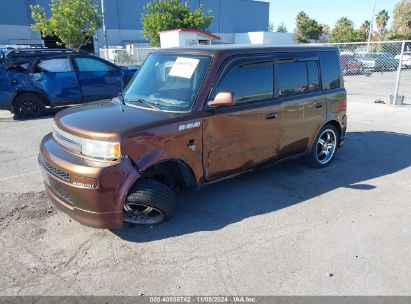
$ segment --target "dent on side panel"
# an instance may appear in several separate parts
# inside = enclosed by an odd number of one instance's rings
[[[27,89],[27,73],[21,73],[12,71],[8,71],[4,66],[0,65],[0,109],[4,109],[11,110],[11,102],[14,97],[19,91],[23,91]]]
[[[81,99],[81,93],[79,84],[77,79],[76,72],[72,72],[48,73],[32,73],[29,75],[30,83],[33,87],[42,92],[46,93],[51,103],[55,103],[63,101],[75,101]]]
[[[250,168],[270,160],[276,158],[279,152],[279,141],[281,134],[281,128],[278,122],[274,120],[266,120],[265,113],[273,109],[265,108],[256,109],[217,115],[213,115],[205,119],[203,130],[204,130],[204,165],[205,175],[208,181],[229,175],[242,170]]]
[[[197,183],[200,183],[203,179],[202,156],[202,123],[201,119],[194,119],[181,122],[173,123],[166,126],[161,126],[131,134],[125,141],[122,148],[124,154],[129,156],[143,172],[153,165],[165,160],[180,160],[186,163],[194,173]]]

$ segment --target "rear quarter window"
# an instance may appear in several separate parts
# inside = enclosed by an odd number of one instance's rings
[[[327,51],[325,52],[319,52],[321,69],[323,84],[323,89],[333,89],[341,87],[341,76],[339,60],[337,52],[331,51]]]

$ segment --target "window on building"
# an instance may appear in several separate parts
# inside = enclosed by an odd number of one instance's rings
[[[339,65],[339,60],[336,52],[330,51],[325,52],[319,52],[320,56],[320,60],[323,82],[323,89],[330,89],[339,88],[341,85],[341,75]]]
[[[110,66],[107,64],[101,61],[91,58],[79,57],[74,59],[78,68],[80,72],[104,72],[108,71]]]
[[[273,97],[273,64],[261,64],[259,65],[240,65],[233,68],[223,77],[217,85],[214,96],[220,92],[232,92],[234,97],[235,103],[238,104],[263,100],[272,99]]]

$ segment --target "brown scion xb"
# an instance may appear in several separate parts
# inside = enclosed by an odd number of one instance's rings
[[[304,156],[311,165],[321,168],[330,164],[338,147],[343,145],[347,125],[346,98],[338,50],[332,47],[304,46],[277,47],[233,46],[207,46],[187,49],[161,49],[149,55],[139,72],[119,97],[72,108],[61,112],[54,119],[53,131],[41,141],[39,160],[44,176],[46,191],[53,203],[80,223],[97,228],[117,228],[123,226],[124,221],[141,224],[159,223],[171,216],[175,201],[175,193],[182,188],[193,189],[278,161]]]

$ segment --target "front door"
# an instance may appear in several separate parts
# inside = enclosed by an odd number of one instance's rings
[[[81,101],[81,92],[76,73],[67,57],[63,57],[59,58],[55,58],[43,60],[36,64],[30,72],[29,75],[29,83],[45,94],[50,102],[50,105],[53,106],[65,103],[76,103]]]
[[[242,59],[235,60],[228,64],[210,95],[212,100],[220,92],[232,92],[235,100],[235,105],[225,108],[209,109],[209,114],[203,119],[203,163],[206,180],[211,181],[244,170],[251,168],[259,164],[277,157],[281,132],[281,126],[278,113],[282,107],[274,100],[273,77],[274,58],[260,58],[249,61]]]
[[[77,69],[83,97],[83,101],[90,101],[114,97],[118,95],[122,89],[123,73],[121,69],[102,60],[92,57],[72,56]]]

